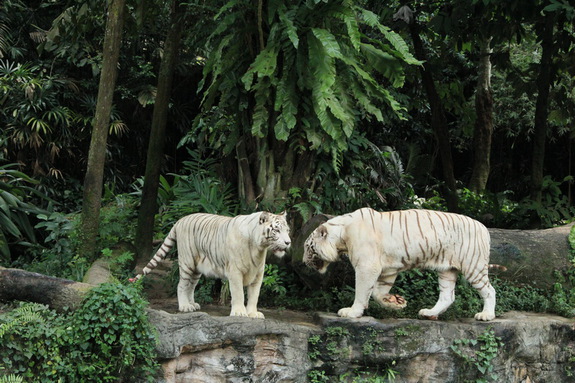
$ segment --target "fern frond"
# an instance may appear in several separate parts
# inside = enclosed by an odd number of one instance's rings
[[[278,50],[276,44],[269,44],[265,49],[260,52],[254,61],[250,66],[249,70],[243,75],[241,80],[244,85],[246,90],[251,90],[254,76],[260,77],[271,77],[276,69]]]
[[[252,117],[253,118],[251,131],[252,135],[260,138],[266,136],[268,123],[269,113],[267,103],[270,97],[269,79],[261,79],[258,83],[257,89],[255,95],[255,99],[256,105],[255,105]]]
[[[334,35],[329,31],[325,29],[319,28],[312,28],[311,30],[313,34],[322,45],[325,53],[330,57],[335,58],[341,58],[342,54],[341,53],[340,47]]]
[[[366,9],[361,9],[362,20],[369,26],[379,31],[391,45],[397,53],[407,64],[414,65],[420,65],[423,63],[418,60],[411,54],[407,45],[400,35],[380,23],[379,18],[376,14]]]
[[[373,45],[365,43],[361,43],[361,50],[365,57],[373,68],[390,80],[392,84],[392,86],[397,88],[403,86],[405,79],[401,64],[398,59],[390,54],[379,49]]]
[[[295,49],[298,49],[299,45],[299,41],[298,32],[296,27],[294,23],[296,12],[294,11],[285,11],[284,7],[279,7],[278,12],[279,18],[284,28],[285,33]]]

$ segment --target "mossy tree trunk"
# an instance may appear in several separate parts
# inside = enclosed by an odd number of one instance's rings
[[[154,224],[154,218],[157,211],[157,198],[160,174],[164,153],[164,144],[169,108],[169,103],[174,72],[176,66],[184,21],[184,9],[177,1],[173,1],[171,18],[172,23],[166,38],[163,55],[159,71],[156,97],[155,99],[150,137],[148,146],[146,168],[139,213],[135,243],[138,260],[148,259],[151,255]]]
[[[542,196],[542,186],[544,171],[544,166],[545,150],[547,130],[547,122],[550,86],[553,80],[553,58],[554,52],[553,35],[553,31],[555,23],[555,15],[552,11],[545,15],[545,22],[539,37],[541,41],[542,54],[539,66],[539,74],[537,80],[537,87],[538,93],[536,102],[532,158],[531,181],[531,199],[540,203]]]
[[[420,27],[413,13],[409,10],[410,13],[405,13],[411,17],[403,19],[408,25],[410,34],[414,47],[415,57],[424,63],[419,68],[421,75],[424,88],[427,96],[431,111],[431,126],[435,134],[439,150],[442,167],[442,174],[447,187],[445,191],[447,204],[450,211],[458,211],[458,199],[456,182],[447,121],[443,104],[441,99],[437,91],[432,73],[422,39],[420,35]]]
[[[469,189],[476,192],[480,192],[485,190],[490,172],[490,161],[491,145],[493,129],[493,100],[491,84],[491,63],[490,56],[492,52],[490,45],[492,38],[488,37],[481,40],[480,59],[478,67],[478,78],[475,97],[476,117],[473,142],[474,158],[472,174],[469,184]]]
[[[122,37],[125,7],[125,0],[110,0],[108,6],[108,13],[103,50],[103,57],[95,116],[88,158],[88,163],[84,183],[81,231],[82,237],[80,253],[91,257],[95,255],[97,239],[99,228],[101,201],[106,153],[106,148],[113,97],[117,75],[117,69]]]
[[[291,188],[309,188],[313,190],[313,183],[310,179],[315,170],[314,153],[301,147],[296,148],[283,141],[270,137],[260,138],[244,136],[236,147],[236,152],[238,168],[238,181],[240,197],[249,206],[256,207],[262,205],[263,209],[282,204],[281,200],[287,198]]]

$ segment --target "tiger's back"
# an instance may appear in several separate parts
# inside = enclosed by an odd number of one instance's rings
[[[401,270],[413,268],[425,268],[440,271],[451,269],[460,270],[467,279],[472,278],[475,270],[487,267],[490,249],[490,236],[486,227],[479,222],[463,215],[426,210],[411,209],[411,210],[384,212],[380,213],[378,230],[383,242],[384,252],[395,258],[396,265]]]

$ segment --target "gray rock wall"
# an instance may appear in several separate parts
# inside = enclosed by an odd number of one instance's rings
[[[202,313],[170,314],[162,311],[150,310],[150,319],[158,328],[160,340],[158,351],[164,370],[163,382],[306,382],[311,375],[315,381],[339,381],[343,375],[351,382],[354,378],[395,377],[394,382],[443,383],[473,381],[483,378],[487,381],[516,383],[537,382],[575,382],[575,320],[552,316],[527,313],[510,312],[489,323],[477,322],[472,319],[445,322],[404,319],[391,319],[379,320],[369,317],[353,320],[339,318],[331,314],[318,314],[308,320],[289,320],[290,312],[280,313],[284,318],[263,320],[210,315]]]

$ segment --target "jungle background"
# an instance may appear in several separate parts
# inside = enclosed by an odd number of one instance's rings
[[[464,213],[491,227],[524,229],[546,228],[571,222],[574,216],[572,154],[575,104],[575,8],[566,0],[467,0],[463,1],[279,0],[184,1],[130,0],[3,0],[0,9],[0,265],[81,281],[92,261],[104,256],[114,261],[121,281],[134,272],[134,263],[151,257],[153,240],[163,239],[177,218],[196,212],[236,215],[261,210],[288,211],[294,234],[316,213],[338,215],[365,206],[386,210],[420,207]],[[268,264],[261,304],[285,308],[334,310],[353,297],[353,281],[342,277],[319,290],[309,284],[294,252],[290,258]],[[573,305],[569,276],[562,275],[555,291],[541,291],[499,283],[499,308],[549,311],[571,316]],[[415,270],[398,279],[397,290],[411,300],[436,299],[436,277]],[[479,305],[476,294],[462,281],[460,307],[451,308],[451,316],[465,315]],[[225,299],[220,282],[204,281],[200,293],[206,303]],[[12,363],[6,371],[26,374]]]

